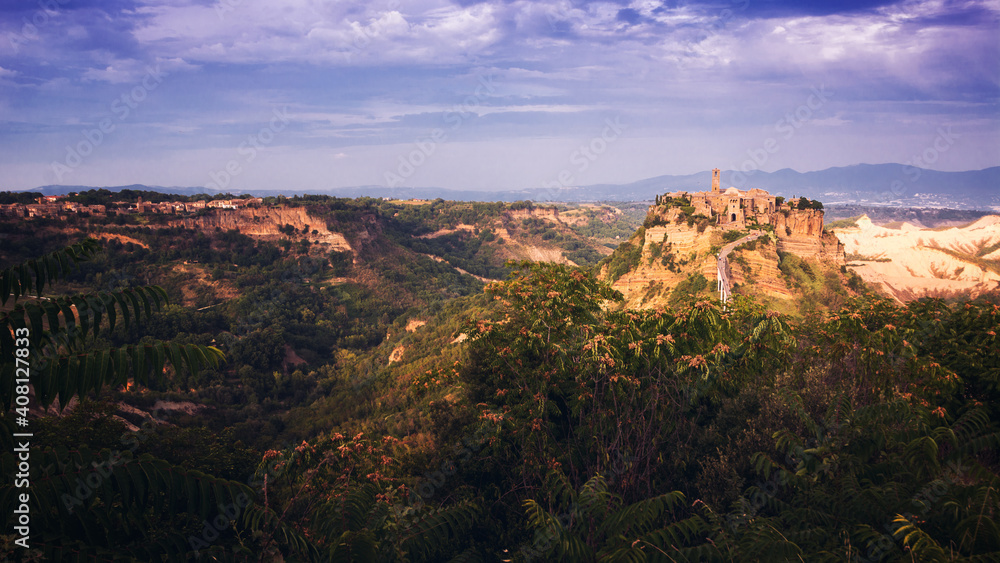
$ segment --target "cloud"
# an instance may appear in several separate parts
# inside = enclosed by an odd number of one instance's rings
[[[444,2],[408,2],[405,6],[392,0],[362,5],[346,3],[317,5],[313,2],[297,1],[277,3],[261,0],[223,1],[214,5],[148,6],[139,11],[147,17],[135,31],[135,36],[148,45],[170,50],[174,56],[203,61],[255,63],[300,62],[329,65],[348,65],[374,62],[379,64],[407,62],[434,63],[457,62],[487,46],[498,37],[493,4],[481,4],[463,7]]]
[[[85,82],[98,81],[116,84],[136,83],[142,80],[153,68],[156,72],[171,73],[191,71],[200,67],[192,64],[181,59],[176,58],[172,59],[156,59],[148,63],[140,60],[115,60],[103,69],[93,68],[83,71],[80,78]]]
[[[950,154],[986,165],[998,164],[997,117],[1000,7],[995,0],[849,1],[827,4],[771,0],[662,1],[656,0],[323,1],[307,0],[68,0],[42,16],[30,38],[22,33],[23,21],[37,16],[37,3],[8,3],[0,7],[0,91],[9,128],[0,132],[0,148],[44,163],[56,157],[88,127],[111,114],[109,105],[140,83],[150,68],[159,67],[169,76],[107,139],[94,164],[122,150],[145,153],[129,158],[153,160],[185,151],[230,151],[269,120],[273,107],[287,107],[294,120],[270,149],[307,153],[352,168],[351,179],[395,156],[378,147],[403,146],[445,127],[454,165],[487,144],[494,155],[522,155],[514,146],[544,138],[547,156],[589,139],[605,119],[619,117],[630,124],[628,135],[651,145],[639,151],[637,141],[621,140],[632,152],[618,161],[631,170],[679,172],[736,157],[760,142],[776,121],[806,102],[812,87],[824,86],[834,95],[796,135],[802,147],[823,147],[823,156],[808,156],[790,148],[774,161],[794,168],[793,156],[814,164],[826,158],[839,164],[858,146],[889,157],[897,147],[947,122],[985,140],[984,148]],[[514,174],[499,166],[497,174],[477,181],[513,182]],[[294,157],[301,175],[310,174],[304,160]],[[446,116],[461,114],[456,130]],[[834,140],[848,144],[836,154]],[[492,81],[484,93],[482,77]]]

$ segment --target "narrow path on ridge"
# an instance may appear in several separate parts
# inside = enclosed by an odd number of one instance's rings
[[[766,231],[754,230],[748,235],[728,244],[722,248],[718,255],[717,268],[718,289],[720,294],[720,299],[724,304],[730,299],[731,281],[729,275],[728,255],[733,249],[742,244],[756,239],[766,234]]]

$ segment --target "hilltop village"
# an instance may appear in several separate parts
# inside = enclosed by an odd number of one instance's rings
[[[730,187],[724,191],[720,189],[720,169],[713,169],[711,191],[691,193],[684,191],[671,192],[657,197],[655,205],[650,208],[650,212],[656,212],[660,206],[667,206],[671,203],[685,203],[692,208],[691,216],[712,218],[715,224],[724,229],[745,229],[749,227],[764,225],[777,225],[779,221],[774,215],[779,212],[786,217],[794,210],[814,209],[823,210],[820,202],[803,198],[789,201],[786,206],[783,198],[770,195],[767,191],[756,188],[745,191]]]
[[[759,189],[742,190],[732,187],[722,190],[720,184],[720,169],[713,169],[711,190],[699,192],[675,191],[656,196],[654,204],[650,206],[643,227],[609,260],[601,274],[623,293],[632,307],[651,307],[660,305],[680,283],[694,279],[701,283],[715,283],[719,276],[717,257],[721,247],[755,230],[768,234],[758,244],[748,244],[729,276],[735,283],[762,296],[783,299],[793,298],[796,292],[786,284],[779,267],[782,255],[789,254],[836,269],[845,264],[844,248],[835,235],[824,231],[824,212],[821,202],[800,198],[786,200]]]
[[[259,207],[262,203],[262,199],[253,197],[245,198],[222,199],[181,202],[176,201],[155,203],[144,201],[140,196],[137,202],[115,201],[107,205],[101,204],[88,205],[66,200],[65,195],[50,195],[39,197],[34,204],[13,203],[9,204],[0,204],[0,215],[11,217],[28,218],[42,217],[49,218],[64,218],[74,214],[85,214],[93,216],[104,216],[118,214],[175,214],[194,213],[207,209],[236,209],[248,207]]]

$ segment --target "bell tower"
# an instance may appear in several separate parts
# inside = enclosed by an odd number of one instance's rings
[[[720,190],[720,169],[714,168],[712,171],[712,192],[717,194]]]

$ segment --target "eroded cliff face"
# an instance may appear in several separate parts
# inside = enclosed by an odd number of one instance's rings
[[[781,299],[793,299],[795,295],[782,276],[779,266],[780,261],[775,244],[766,244],[762,241],[757,244],[753,250],[743,249],[736,251],[730,258],[730,278],[734,286],[745,286],[756,295],[771,297]]]
[[[553,245],[537,244],[518,240],[514,237],[503,227],[497,229],[498,236],[505,240],[505,245],[498,251],[505,260],[512,260],[516,261],[525,260],[554,263],[575,266],[574,262],[565,257],[562,249]]]
[[[306,207],[265,206],[253,208],[229,209],[214,209],[209,214],[199,217],[184,218],[170,223],[174,226],[178,226],[205,231],[214,231],[218,228],[225,231],[234,229],[245,235],[261,240],[278,240],[282,238],[307,238],[310,242],[330,244],[330,250],[349,251],[353,249],[342,234],[329,231],[323,218],[309,215]],[[286,225],[290,225],[295,228],[296,234],[291,237],[279,230]]]
[[[674,287],[694,272],[701,272],[711,283],[715,281],[715,259],[710,253],[712,237],[699,235],[695,229],[688,229],[686,225],[654,227],[647,229],[643,238],[639,242],[643,245],[639,265],[612,283],[614,287],[625,296],[628,308],[653,307],[666,301]]]
[[[841,266],[845,264],[844,246],[835,234],[823,232],[824,214],[822,210],[809,209],[805,210],[790,210],[787,215],[781,211],[771,215],[771,221],[775,226],[775,233],[778,239],[777,250],[794,254],[802,258],[832,263],[837,266]]]
[[[705,219],[688,224],[680,209],[652,206],[646,223],[653,225],[645,228],[642,238],[634,237],[629,242],[642,245],[640,262],[613,283],[613,287],[624,294],[628,308],[642,308],[661,306],[668,300],[674,287],[695,273],[703,274],[711,290],[717,282],[717,252],[724,245],[723,238],[724,229]],[[844,247],[834,235],[823,232],[823,210],[780,210],[769,217],[774,227],[774,238],[760,239],[752,250],[741,249],[734,253],[736,260],[730,259],[730,276],[733,283],[745,286],[754,294],[779,299],[795,299],[796,291],[788,286],[779,268],[779,251],[795,254],[804,259],[823,263],[836,268],[844,264]],[[600,275],[609,276],[606,266]]]
[[[612,283],[613,287],[624,294],[628,308],[643,308],[659,306],[667,301],[674,287],[693,273],[699,272],[713,285],[716,281],[716,259],[713,249],[722,245],[722,230],[706,225],[701,229],[695,224],[689,226],[685,220],[677,221],[681,213],[679,209],[659,210],[651,209],[649,217],[656,219],[653,226],[646,227],[642,237],[633,236],[629,242],[637,246],[641,244],[641,254],[638,264]],[[601,276],[608,276],[606,267]]]
[[[493,228],[506,244],[499,252],[506,260],[527,260],[576,266],[577,264],[565,256],[564,249],[557,245],[537,240],[537,238],[514,234],[507,227],[516,228],[516,224],[526,219],[538,219],[552,224],[557,231],[568,232],[566,229],[572,225],[586,223],[588,219],[577,214],[562,215],[556,207],[539,206],[528,209],[516,209],[504,211],[502,219],[494,224]],[[603,245],[595,245],[595,250],[603,255],[611,252]],[[622,213],[618,209],[612,208],[606,212],[609,216]]]
[[[823,232],[824,214],[823,210],[809,209],[803,210],[788,210],[776,212],[770,215],[772,224],[774,223],[777,236],[816,237],[821,236]]]
[[[528,218],[536,218],[559,224],[564,224],[558,210],[554,207],[534,207],[530,209],[523,209],[509,210],[504,213],[508,219],[514,219],[518,220]]]

